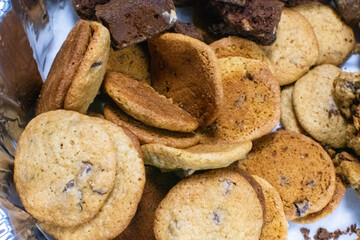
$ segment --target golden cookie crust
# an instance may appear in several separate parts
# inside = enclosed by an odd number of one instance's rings
[[[308,71],[312,66],[316,64],[319,54],[319,48],[315,33],[309,22],[299,13],[288,8],[283,8],[280,22],[279,23],[277,31],[277,40],[270,46],[262,46],[262,48],[273,65],[274,71],[274,75],[281,86],[289,84],[295,81]]]
[[[260,176],[272,185],[278,192],[282,199],[287,220],[293,220],[321,210],[330,202],[335,190],[335,170],[330,158],[322,147],[318,143],[303,135],[293,132],[280,130],[267,135],[255,141],[253,150],[247,156],[244,160],[239,161],[238,166],[251,174]]]
[[[302,4],[295,7],[293,9],[305,17],[309,22],[314,30],[319,46],[319,57],[317,61],[317,65],[326,64],[340,65],[350,56],[351,52],[354,48],[356,43],[353,30],[343,22],[335,11],[329,6],[316,2],[312,2],[310,3]]]
[[[198,128],[198,121],[187,112],[176,105],[172,103],[172,101],[157,93],[152,87],[147,84],[128,77],[120,73],[111,72],[106,75],[104,83],[104,88],[109,95],[122,110],[134,118],[148,125],[172,131],[187,132],[191,132]]]
[[[167,97],[172,99],[174,103],[178,105],[198,120],[200,128],[206,126],[212,123],[217,117],[222,104],[223,94],[221,80],[221,74],[216,56],[212,49],[204,43],[196,39],[181,34],[171,33],[165,33],[151,39],[148,43],[151,59],[151,67],[152,85],[157,92]]]
[[[341,72],[339,68],[333,65],[325,64],[316,67],[301,78],[295,83],[293,91],[293,104],[296,116],[300,124],[305,131],[315,139],[320,142],[335,148],[345,147],[346,141],[346,130],[347,124],[336,104],[333,95],[333,82]]]
[[[138,138],[141,144],[156,143],[163,144],[167,146],[178,148],[185,148],[193,146],[197,144],[201,140],[198,136],[193,133],[185,133],[169,131],[162,129],[155,128],[147,125],[129,116],[120,109],[113,103],[109,101],[105,104],[104,109],[104,115],[105,119],[118,125],[126,128],[133,132]]]
[[[252,240],[259,239],[263,223],[263,213],[262,206],[252,185],[243,177],[238,172],[227,169],[221,169],[219,170],[213,170],[203,174],[195,175],[181,181],[171,189],[156,211],[154,229],[156,238],[165,240],[177,238],[197,240],[204,239],[243,239]]]

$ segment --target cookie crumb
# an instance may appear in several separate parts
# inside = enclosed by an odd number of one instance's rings
[[[309,234],[310,232],[310,230],[306,228],[301,228],[300,231],[303,235],[304,239],[305,240],[310,240]]]

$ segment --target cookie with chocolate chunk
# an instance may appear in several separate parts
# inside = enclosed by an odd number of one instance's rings
[[[193,146],[197,144],[200,140],[198,136],[193,133],[185,133],[169,131],[162,129],[152,127],[145,124],[129,116],[125,113],[113,103],[107,102],[104,107],[104,115],[105,119],[114,123],[120,126],[128,129],[134,133],[137,137],[141,144],[153,143],[157,143],[172,147],[179,148],[185,148]]]
[[[262,205],[254,188],[239,172],[227,169],[220,169],[207,172],[203,174],[191,176],[175,185],[160,204],[155,214],[154,232],[157,239],[173,239],[179,237],[197,240],[204,239],[223,239],[231,237],[233,239],[241,239],[245,235],[247,240],[258,240],[260,236],[263,223],[264,211],[263,213]]]
[[[347,185],[357,191],[360,196],[360,164],[359,160],[350,154],[346,152],[341,152],[335,156],[334,163],[336,167],[336,171],[342,178]]]
[[[355,45],[355,38],[353,30],[345,24],[331,7],[317,2],[313,2],[297,6],[298,7],[292,8],[303,15],[309,22],[314,30],[319,46],[319,57],[317,61],[317,65],[326,64],[341,65],[349,57]]]
[[[79,20],[76,25],[71,31],[62,46],[55,59],[39,96],[36,108],[36,115],[49,111],[63,108],[80,112],[85,113],[98,92],[103,79],[108,58],[108,54],[110,46],[110,36],[108,31],[105,27],[98,23],[84,20]]]
[[[58,110],[42,114],[32,120],[23,132],[19,141],[15,159],[14,180],[21,200],[25,208],[34,218],[44,223],[64,227],[70,227],[85,223],[95,217],[106,202],[114,187],[117,164],[116,156],[112,140],[103,127],[91,121],[91,118],[71,111]],[[88,134],[91,129],[91,135]]]
[[[177,19],[174,4],[172,0],[161,0],[151,1],[135,0],[131,1],[125,0],[117,0],[96,6],[96,15],[98,20],[108,27],[112,37],[112,46],[117,49],[120,49],[132,44],[138,43],[143,41],[170,28],[174,24]]]
[[[141,197],[145,182],[145,170],[143,162],[141,158],[141,154],[138,150],[138,144],[133,137],[129,137],[127,133],[119,127],[105,120],[97,118],[91,118],[93,122],[102,126],[110,137],[115,150],[116,160],[116,171],[114,188],[109,195],[105,203],[97,215],[89,221],[78,226],[66,227],[62,227],[40,223],[40,227],[48,233],[57,239],[64,240],[106,239],[112,239],[119,235],[128,225],[135,214],[139,202]],[[102,144],[98,146],[104,147]]]
[[[181,34],[171,33],[165,33],[151,39],[148,42],[151,58],[151,67],[152,85],[157,92],[173,100],[173,102],[189,113],[198,120],[200,127],[205,127],[212,123],[218,115],[222,102],[223,96],[221,80],[221,74],[216,56],[212,49],[204,43],[196,39]]]
[[[262,1],[264,0],[242,1],[228,1],[206,0],[202,6],[205,14],[204,18],[207,23],[207,29],[211,34],[221,36],[227,36],[232,35],[244,37],[262,45],[270,45],[276,40],[276,30],[280,19],[283,3],[277,0],[270,0]]]
[[[111,72],[106,74],[104,82],[104,88],[109,95],[120,108],[128,114],[138,120],[148,125],[155,127],[173,131],[188,132],[194,131],[199,126],[198,121],[187,112],[176,105],[172,103],[172,101],[157,93],[152,87],[147,84],[130,78],[120,73]]]
[[[333,91],[333,82],[341,72],[339,68],[333,65],[325,64],[314,68],[295,83],[293,91],[293,103],[296,116],[303,129],[319,142],[324,143],[332,147],[337,148],[344,147],[346,142],[346,130],[347,124],[344,118],[341,114],[336,104],[332,93]]]
[[[247,156],[244,160],[239,161],[238,166],[251,174],[260,176],[272,185],[278,192],[283,202],[286,218],[290,221],[310,214],[321,210],[330,202],[335,190],[335,169],[330,158],[322,147],[316,142],[304,135],[288,131],[280,130],[267,135],[255,141],[253,150]]]
[[[274,71],[274,75],[281,86],[289,84],[297,80],[311,68],[317,62],[319,54],[319,48],[315,33],[310,23],[299,13],[291,9],[283,8],[277,32],[277,40],[270,46],[263,46],[262,48],[273,65]]]
[[[251,140],[262,136],[269,132],[276,126],[279,121],[280,115],[280,91],[279,84],[265,64],[259,61],[240,57],[219,58],[222,77],[224,96],[224,101],[218,117],[213,124],[201,132],[202,142],[239,142]]]

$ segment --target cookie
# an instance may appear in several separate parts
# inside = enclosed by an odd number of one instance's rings
[[[178,105],[198,120],[200,128],[206,126],[212,123],[218,115],[221,105],[223,96],[221,80],[221,74],[216,56],[210,47],[204,43],[198,40],[181,34],[171,33],[166,33],[152,39],[148,42],[151,59],[151,63],[152,85],[158,93],[172,99],[174,103]]]
[[[273,65],[275,78],[276,78],[281,86],[289,84],[295,81],[308,71],[312,66],[316,64],[319,54],[319,48],[314,30],[311,25],[302,15],[295,11],[287,8],[283,8],[280,22],[277,29],[277,40],[270,46],[265,46],[261,47],[264,51]]]
[[[321,210],[317,212],[308,215],[304,217],[293,220],[293,222],[301,224],[306,224],[313,223],[322,219],[326,217],[332,213],[339,205],[345,193],[346,189],[346,188],[339,178],[337,178],[336,181],[335,191],[333,196],[330,202]]]
[[[233,36],[228,36],[230,37],[223,38],[214,42],[209,45],[214,51],[218,58],[229,57],[241,57],[258,60],[265,63],[273,73],[272,65],[266,55],[260,47],[255,43],[251,41],[246,39]]]
[[[144,169],[146,169],[146,181],[142,197],[136,214],[129,225],[115,240],[143,239],[151,240],[155,240],[154,232],[153,229],[154,227],[155,211],[158,206],[172,187],[181,179],[172,172],[163,173],[158,169],[154,167],[148,166]]]
[[[94,218],[87,222],[78,226],[65,228],[51,225],[39,224],[42,229],[57,239],[63,240],[104,239],[112,239],[119,235],[128,225],[135,214],[139,202],[141,197],[145,182],[145,172],[144,165],[133,139],[129,138],[121,128],[105,120],[93,117],[93,121],[95,121],[104,128],[111,138],[116,150],[117,162],[115,185],[106,202],[99,212]]]
[[[189,148],[183,149],[179,149],[159,144],[146,144],[141,146],[145,164],[152,165],[164,169],[189,169],[198,170],[220,168],[229,166],[232,163],[245,157],[252,147],[251,141],[246,141],[248,142],[229,144],[199,144]]]
[[[67,227],[82,224],[92,219],[99,211],[106,201],[114,186],[117,163],[114,147],[110,137],[103,128],[89,120],[91,118],[70,111],[58,110],[42,114],[32,120],[25,129],[19,140],[15,158],[14,179],[18,193],[26,211],[39,221],[58,226]],[[91,136],[83,137],[88,134],[89,130],[92,131]]]
[[[336,167],[336,171],[342,178],[347,185],[352,188],[358,192],[358,195],[360,195],[360,164],[358,159],[351,155],[346,152],[342,152],[338,154],[337,154],[334,160],[334,163]]]
[[[105,74],[110,46],[110,36],[108,30],[100,24],[95,22],[91,22],[91,39],[86,52],[66,94],[64,105],[64,109],[76,111],[85,114],[89,106],[94,100],[99,90]]]
[[[264,192],[266,210],[265,211],[265,219],[262,231],[259,240],[287,240],[288,224],[284,212],[283,204],[281,199],[277,191],[265,180],[255,175],[251,176],[260,184],[263,194]]]
[[[263,214],[262,205],[257,196],[256,192],[250,183],[243,177],[238,172],[226,169],[214,170],[203,174],[195,175],[183,180],[173,187],[165,198],[160,204],[155,214],[154,232],[157,239],[174,239],[178,238],[185,239],[238,239],[257,240],[260,236],[263,223]]]
[[[222,75],[224,94],[224,98],[223,105],[215,122],[202,132],[202,138],[204,143],[209,142],[238,142],[251,140],[262,136],[271,131],[278,124],[280,117],[280,91],[278,82],[273,76],[267,66],[262,62],[255,60],[238,57],[219,58]]]
[[[277,0],[269,0],[265,1],[261,0],[243,1],[227,1],[207,0],[201,6],[206,13],[204,17],[207,22],[207,31],[214,35],[225,36],[234,35],[244,37],[262,45],[270,45],[276,40],[276,29],[280,19],[283,3]]]
[[[164,144],[164,145],[177,148],[185,148],[193,146],[197,144],[200,140],[198,136],[193,133],[188,133],[174,132],[156,128],[147,125],[127,115],[113,103],[107,102],[104,107],[104,115],[106,119],[118,125],[126,128],[133,132],[137,137],[141,144],[154,143]]]
[[[293,132],[280,130],[267,135],[255,141],[253,150],[247,156],[244,160],[239,161],[238,166],[251,174],[260,176],[272,185],[278,192],[283,202],[286,218],[290,221],[319,211],[325,207],[330,201],[334,193],[335,187],[335,170],[330,158],[322,147],[318,143],[303,135]]]
[[[179,33],[193,38],[197,39],[201,41],[204,41],[202,33],[200,29],[196,27],[193,23],[190,23],[182,22],[178,20],[179,21],[176,21],[172,28],[171,27],[170,32]]]
[[[333,86],[334,84],[333,94],[336,102],[344,116],[348,119],[351,119],[352,116],[351,107],[356,99],[359,100],[360,78],[360,73],[356,73],[341,72],[335,80],[334,79]]]
[[[360,141],[359,132],[352,123],[347,125],[346,134],[346,146],[354,150],[356,154],[360,154]]]
[[[355,39],[353,30],[345,24],[331,7],[317,2],[313,2],[297,6],[298,7],[292,8],[303,15],[309,22],[313,28],[319,45],[319,57],[317,61],[317,65],[326,64],[341,65],[349,57],[355,45]]]
[[[198,123],[196,119],[192,117],[189,113],[172,103],[172,101],[163,96],[159,95],[152,87],[147,84],[130,78],[120,73],[111,72],[106,75],[104,82],[104,88],[109,95],[121,109],[134,118],[146,124],[151,126],[173,131],[187,132],[191,132],[198,128]]]
[[[109,54],[109,58],[106,70],[108,73],[113,71],[122,73],[127,76],[146,83],[150,84],[151,80],[149,68],[149,56],[144,50],[142,46],[138,44],[134,44],[124,48],[120,50],[115,50],[111,48]]]
[[[174,4],[172,0],[150,0],[146,1],[140,0],[134,0],[130,1],[126,0],[122,0],[118,1],[111,1],[107,3],[95,6],[97,19],[103,23],[104,25],[108,27],[112,37],[112,46],[116,49],[120,49],[132,44],[136,44],[154,36],[168,29],[176,22],[177,18]]]
[[[302,128],[297,119],[295,114],[293,105],[292,100],[292,94],[294,86],[290,85],[285,87],[281,90],[281,112],[280,110],[281,115],[280,119],[281,123],[285,130],[292,131],[299,133],[305,133],[304,129]]]
[[[340,73],[341,71],[337,66],[325,64],[316,67],[297,81],[294,86],[293,93],[293,104],[296,116],[300,124],[306,132],[319,142],[323,143],[335,148],[340,148],[345,146],[346,138],[346,129],[347,125],[345,119],[341,114],[335,102],[332,94],[333,88],[333,82]]]

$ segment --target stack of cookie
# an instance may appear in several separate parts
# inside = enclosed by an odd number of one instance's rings
[[[229,1],[205,1],[203,16],[218,16],[209,22],[198,20],[200,29],[207,23],[206,29],[214,36],[204,35],[199,37],[200,30],[192,25],[174,25],[176,20],[175,8],[172,0],[152,1],[80,1],[74,0],[76,10],[82,18],[71,31],[54,61],[38,100],[35,118],[30,122],[19,140],[14,169],[16,187],[26,211],[39,221],[39,226],[57,239],[234,239],[259,240],[286,239],[288,222],[311,223],[327,216],[338,206],[345,192],[345,186],[335,173],[346,175],[347,183],[359,190],[359,162],[345,153],[339,154],[333,162],[321,144],[337,149],[349,146],[357,152],[360,148],[358,136],[360,129],[358,106],[358,74],[348,76],[338,68],[348,57],[355,44],[353,30],[343,23],[331,8],[317,1],[299,5],[301,1],[284,1],[288,9],[279,0]],[[284,129],[270,133],[281,120]],[[187,4],[192,1],[176,1],[177,4]],[[350,126],[342,113],[351,121]]]

